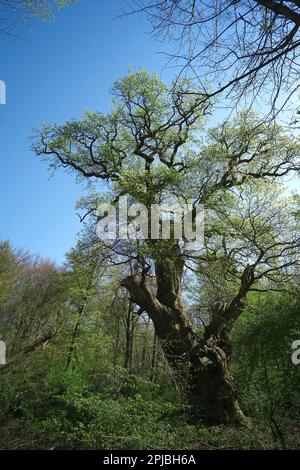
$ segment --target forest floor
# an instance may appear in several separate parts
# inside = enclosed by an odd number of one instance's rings
[[[11,410],[10,415],[0,418],[0,449],[62,449],[149,450],[163,449],[172,450],[188,449],[213,450],[238,449],[300,449],[300,426],[281,422],[254,421],[253,428],[228,426],[209,426],[190,424],[184,411],[178,409],[178,404],[162,401],[144,400],[141,395],[131,398],[126,397],[114,399],[98,394],[84,396],[73,394],[68,394],[49,398],[47,402],[36,402],[34,407]]]

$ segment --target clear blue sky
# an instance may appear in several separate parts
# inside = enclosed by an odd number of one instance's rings
[[[74,245],[81,226],[74,210],[75,201],[83,194],[83,188],[75,182],[72,176],[58,172],[51,178],[46,166],[31,152],[29,138],[34,128],[39,128],[43,122],[60,123],[71,117],[78,117],[87,109],[107,110],[110,105],[109,88],[116,79],[127,73],[129,66],[161,72],[165,59],[156,52],[163,47],[146,34],[150,25],[135,16],[112,21],[124,5],[124,0],[79,0],[77,4],[61,10],[53,22],[43,22],[35,21],[31,32],[25,32],[26,39],[10,41],[0,36],[0,79],[7,83],[7,105],[0,105],[0,153],[1,159],[0,182],[0,240],[9,239],[15,247],[28,249],[32,252],[62,262],[67,249]]]
[[[76,243],[76,236],[81,228],[75,209],[75,202],[84,192],[84,188],[74,182],[74,177],[59,171],[51,178],[46,165],[30,151],[30,135],[44,123],[61,123],[72,117],[80,117],[86,109],[97,109],[105,112],[110,106],[109,90],[114,81],[128,72],[128,66],[159,72],[166,81],[172,78],[172,70],[162,72],[166,62],[165,57],[157,52],[166,48],[166,44],[156,43],[148,33],[150,26],[144,19],[136,16],[129,16],[113,20],[122,10],[126,0],[78,0],[77,4],[65,8],[59,12],[53,22],[34,21],[32,31],[23,32],[24,39],[11,40],[0,37],[0,79],[7,83],[7,105],[0,105],[0,212],[0,240],[9,239],[13,245],[55,260],[59,263],[63,261],[65,252]],[[218,109],[218,119],[223,114]]]

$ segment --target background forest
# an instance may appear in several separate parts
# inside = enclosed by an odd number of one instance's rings
[[[6,237],[0,241],[0,339],[6,343],[6,363],[0,364],[0,449],[148,449],[194,449],[205,450],[232,449],[300,449],[300,293],[299,270],[300,227],[298,101],[294,101],[292,110],[286,105],[297,90],[300,13],[300,2],[240,1],[213,2],[203,10],[203,0],[163,0],[157,4],[148,0],[130,1],[129,13],[143,15],[152,26],[154,35],[174,47],[168,59],[177,66],[175,76],[164,82],[158,74],[132,67],[111,86],[108,111],[88,110],[79,117],[54,120],[38,127],[31,136],[31,153],[48,166],[50,174],[66,172],[85,188],[75,208],[82,224],[75,245],[67,251],[61,264],[16,246]],[[108,202],[115,206],[125,194],[131,204],[143,204],[148,209],[155,204],[189,203],[192,226],[196,227],[198,203],[205,208],[204,239],[201,247],[189,249],[187,236],[177,240],[171,216],[169,239],[152,238],[104,240],[97,237],[97,225],[105,215],[98,212],[99,204]],[[0,1],[0,34],[15,34],[21,24],[37,19],[50,19],[58,8],[74,1]],[[261,95],[269,96],[262,106]],[[57,189],[62,200],[64,187]]]
[[[252,293],[248,301],[246,311],[237,323],[232,340],[234,353],[231,364],[231,371],[237,383],[241,404],[246,414],[253,418],[253,428],[238,428],[223,425],[207,427],[191,419],[173,374],[165,359],[147,315],[140,316],[121,290],[108,278],[105,266],[94,276],[95,252],[85,251],[83,242],[68,253],[65,266],[59,267],[50,262],[13,249],[7,241],[0,245],[1,269],[1,330],[7,342],[9,360],[5,366],[1,366],[1,448],[24,449],[231,449],[248,449],[299,448],[299,367],[291,363],[291,344],[299,335],[299,292],[296,287],[293,293]]]

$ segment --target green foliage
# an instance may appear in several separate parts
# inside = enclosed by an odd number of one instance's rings
[[[299,304],[291,297],[261,292],[296,290],[299,261],[299,202],[296,197],[284,198],[280,187],[274,180],[296,168],[300,141],[277,126],[268,126],[250,112],[242,113],[231,123],[226,122],[203,135],[203,119],[206,109],[191,83],[185,80],[168,87],[155,75],[140,71],[131,73],[116,82],[112,90],[113,101],[110,113],[87,111],[81,119],[72,119],[61,125],[45,125],[34,140],[34,152],[47,160],[53,170],[62,167],[89,182],[90,194],[79,201],[78,206],[92,216],[77,246],[68,253],[66,263],[61,270],[43,263],[21,262],[16,274],[12,267],[16,254],[5,244],[2,248],[4,275],[0,272],[2,312],[12,363],[0,371],[6,377],[1,389],[2,419],[2,448],[24,448],[152,449],[161,448],[270,448],[299,447],[297,424],[299,417],[299,371],[290,362],[290,343],[300,334],[296,319]],[[182,403],[180,388],[157,341],[153,325],[145,311],[152,308],[120,289],[120,280],[132,274],[145,296],[153,295],[153,304],[165,301],[155,297],[156,285],[176,300],[174,312],[167,302],[164,311],[174,313],[174,325],[181,327],[181,271],[184,264],[193,271],[190,279],[184,269],[182,288],[188,286],[200,336],[212,312],[224,312],[222,319],[230,327],[241,316],[233,335],[232,371],[237,381],[243,408],[254,420],[254,429],[210,428],[189,423],[189,411]],[[105,200],[115,203],[124,192],[129,195],[130,202],[155,203],[172,202],[176,197],[181,202],[202,202],[206,205],[205,237],[203,249],[192,254],[186,253],[184,243],[165,240],[104,242],[95,239],[96,206]],[[99,180],[107,182],[107,192],[96,193]],[[16,322],[11,326],[7,320],[12,311]],[[16,364],[16,357],[21,359],[22,371]],[[248,294],[248,310],[242,315]],[[49,328],[51,337],[45,341],[44,336]],[[212,309],[220,302],[223,309]],[[17,285],[17,295],[13,291],[13,285]]]
[[[22,0],[18,3],[22,4],[19,7],[23,8],[23,12],[28,15],[31,15],[43,19],[52,19],[54,16],[54,8],[61,8],[71,3],[73,3],[77,0]]]
[[[295,435],[300,417],[299,411],[300,407],[300,368],[292,363],[291,357],[293,341],[300,338],[299,314],[300,312],[299,293],[292,294],[254,294],[250,297],[247,310],[237,323],[233,337],[233,347],[232,370],[237,383],[242,405],[246,412],[258,422],[265,422],[269,425],[275,439],[280,447],[287,446],[287,441],[295,439]]]
[[[278,295],[253,294],[249,303],[248,310],[238,323],[233,336],[234,354],[232,358],[232,370],[238,385],[242,406],[255,421],[254,429],[239,429],[218,426],[207,428],[201,425],[188,424],[188,413],[179,396],[164,379],[160,384],[130,373],[121,367],[112,367],[112,339],[102,332],[94,333],[86,323],[77,341],[76,358],[71,369],[65,369],[65,350],[69,334],[67,330],[41,349],[34,351],[9,367],[0,370],[1,378],[0,403],[2,413],[0,421],[0,447],[19,449],[182,449],[221,449],[225,448],[254,449],[266,449],[298,446],[297,425],[299,418],[299,392],[300,380],[299,369],[291,363],[291,342],[300,336],[298,320],[299,302],[293,295],[283,298]]]
[[[18,36],[20,32],[26,25],[31,23],[36,18],[43,20],[53,20],[55,17],[56,11],[71,3],[75,3],[76,0],[13,0],[15,1],[7,0],[0,0],[0,34]]]

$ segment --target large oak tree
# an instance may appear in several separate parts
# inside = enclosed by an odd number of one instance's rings
[[[185,80],[168,87],[157,77],[144,72],[137,72],[117,81],[113,89],[114,103],[111,113],[87,112],[81,120],[71,120],[63,125],[45,126],[34,138],[34,151],[47,160],[52,168],[64,168],[85,181],[108,181],[107,193],[91,194],[86,200],[86,214],[96,218],[97,203],[109,200],[116,203],[121,195],[128,194],[131,202],[140,202],[150,209],[151,205],[175,200],[181,203],[204,204],[206,209],[205,238],[203,248],[189,251],[184,240],[170,239],[128,240],[98,241],[106,260],[123,268],[120,283],[129,293],[130,300],[151,318],[165,355],[175,371],[196,414],[215,422],[240,421],[243,417],[238,403],[236,389],[228,368],[230,353],[230,333],[236,321],[243,312],[247,295],[251,289],[278,289],[284,280],[294,275],[298,263],[299,235],[291,211],[283,206],[283,202],[272,189],[272,207],[269,197],[275,180],[299,168],[299,144],[296,138],[285,135],[279,127],[266,125],[249,113],[242,114],[231,124],[226,124],[205,132],[204,123],[206,110],[196,90]],[[189,313],[189,302],[184,293],[184,282],[188,274],[198,281],[199,291],[209,278],[213,285],[218,282],[219,295],[209,303],[202,330],[194,326]],[[219,273],[215,281],[212,273]]]

